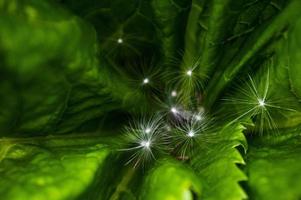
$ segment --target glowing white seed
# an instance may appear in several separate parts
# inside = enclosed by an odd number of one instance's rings
[[[142,147],[149,148],[151,144],[151,142],[149,141],[142,141],[140,144]]]
[[[202,120],[202,116],[198,114],[199,115],[195,115],[195,119],[198,121]]]
[[[264,107],[265,105],[265,101],[262,99],[258,99],[258,103],[260,107]]]
[[[146,132],[147,134],[151,132],[151,129],[150,128],[146,128],[145,130],[145,134]]]
[[[149,83],[149,79],[147,78],[146,77],[143,81],[143,84],[145,84]]]
[[[118,38],[117,41],[117,43],[121,44],[122,42],[123,44],[123,39],[122,38]]]
[[[178,112],[178,110],[174,107],[172,107],[171,110],[172,113],[177,114]]]
[[[176,91],[172,91],[171,94],[172,98],[173,97],[177,96],[177,92]]]
[[[195,135],[195,134],[192,130],[190,131],[189,131],[187,135],[189,136],[187,137],[194,137]]]
[[[192,70],[189,70],[185,73],[189,76],[193,75],[192,74]]]

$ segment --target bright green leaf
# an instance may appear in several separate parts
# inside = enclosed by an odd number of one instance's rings
[[[1,198],[11,200],[31,199],[35,200],[42,199],[49,200],[76,199],[92,182],[97,171],[102,168],[110,151],[105,144],[96,144],[93,138],[89,139],[81,139],[78,137],[73,138],[69,136],[60,138],[51,138],[3,139],[0,140],[1,147],[0,150],[0,175],[1,173],[0,188]],[[68,140],[68,144],[65,144],[64,140]]]
[[[300,172],[301,164],[300,154],[301,150],[300,137],[300,129],[296,129],[288,130],[282,135],[291,135],[285,137],[285,136],[278,138],[263,138],[252,141],[249,148],[246,161],[248,164],[245,170],[249,178],[248,185],[249,195],[251,199],[266,199],[289,200],[296,200],[301,198],[301,176]]]
[[[157,164],[151,171],[150,170],[147,174],[144,181],[141,193],[141,199],[150,200],[154,199],[171,200],[181,199],[184,200],[190,200],[197,199],[201,198],[202,190],[202,186],[201,181],[193,171],[192,169],[186,167],[178,161],[170,160],[159,160]]]
[[[245,164],[245,162],[237,147],[242,146],[245,151],[247,149],[247,145],[246,140],[242,132],[244,129],[244,127],[240,125],[227,126],[218,133],[216,137],[216,141],[213,141],[200,150],[197,155],[194,156],[192,160],[193,167],[204,181],[203,199],[214,200],[216,199],[233,200],[245,199],[247,196],[239,184],[240,181],[246,181],[247,179],[246,175],[238,168],[237,164]]]

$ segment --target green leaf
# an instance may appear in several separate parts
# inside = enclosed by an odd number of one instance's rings
[[[95,47],[96,37],[94,29],[78,18],[70,14],[55,4],[31,0],[26,2],[12,1],[1,1],[0,8],[0,24],[1,28],[0,39],[1,75],[0,92],[1,96],[0,103],[0,113],[1,134],[15,135],[20,134],[41,134],[57,132],[57,127],[61,129],[60,132],[70,132],[93,118],[101,116],[106,112],[122,106],[119,94],[104,80],[108,78],[102,75],[96,55],[98,51]],[[99,110],[91,113],[92,109]]]
[[[301,47],[300,42],[301,24],[301,20],[297,18],[294,26],[287,36],[288,38],[288,43],[287,47],[288,51],[288,61],[289,79],[291,86],[291,90],[296,96],[299,100],[300,103],[301,97],[301,82],[300,77],[299,79],[301,73],[300,62],[300,56],[301,52],[300,47]]]
[[[206,145],[193,157],[192,162],[193,167],[204,181],[204,186],[202,199],[215,200],[215,199],[236,200],[248,198],[246,194],[240,186],[239,183],[241,181],[246,181],[247,179],[246,175],[238,168],[237,164],[245,165],[244,159],[236,147],[242,146],[246,152],[247,147],[247,143],[245,138],[242,132],[244,129],[244,127],[240,125],[231,125],[223,128],[217,135],[214,141]]]
[[[159,160],[154,168],[146,174],[142,188],[140,199],[150,200],[153,199],[180,199],[187,200],[200,199],[202,192],[202,185],[201,181],[197,176],[192,169],[189,168],[178,161],[168,159]]]
[[[247,163],[245,171],[248,176],[248,188],[250,199],[266,199],[289,200],[295,200],[300,199],[301,195],[301,176],[300,172],[301,164],[300,154],[301,150],[300,135],[300,128],[296,128],[289,130],[285,130],[282,137],[274,138],[263,138],[252,140],[249,146],[249,149],[246,160]]]
[[[285,5],[283,10],[277,15],[273,17],[268,18],[268,20],[257,28],[247,39],[240,48],[240,50],[237,49],[235,57],[231,57],[231,61],[229,63],[222,59],[222,65],[227,67],[221,67],[220,69],[216,70],[206,90],[206,100],[205,105],[209,107],[213,105],[225,87],[231,83],[237,74],[247,67],[247,65],[261,58],[260,52],[263,48],[266,49],[265,45],[272,44],[285,28],[290,25],[290,22],[298,17],[300,12],[299,11],[301,5],[299,1],[294,1],[294,0]],[[227,54],[224,55],[227,56]]]
[[[162,52],[164,56],[164,61],[167,66],[171,65],[170,64],[170,59],[176,59],[179,55],[179,49],[181,49],[183,45],[185,26],[184,28],[185,22],[190,5],[190,2],[186,0],[184,1],[167,1],[153,0],[151,4],[154,11],[156,26],[156,30],[162,42],[161,46]]]
[[[1,178],[0,183],[0,188],[1,198],[10,200],[33,199],[57,200],[64,199],[76,199],[92,182],[97,171],[102,168],[110,151],[106,144],[97,144],[98,138],[84,138],[67,136],[58,138],[53,137],[35,138],[20,139],[16,138],[4,139],[0,139],[0,174]],[[68,139],[68,143],[64,142]]]
[[[263,91],[266,87],[268,92],[267,99],[272,103],[270,104],[277,107],[277,109],[269,109],[269,116],[265,117],[269,122],[264,125],[264,129],[293,127],[301,123],[301,105],[298,99],[298,95],[294,88],[299,88],[297,84],[299,79],[297,77],[300,73],[298,65],[298,57],[295,55],[300,51],[299,47],[289,44],[298,39],[297,30],[298,32],[298,23],[291,23],[288,27],[263,50],[262,49],[258,56],[254,56],[254,62],[249,63],[250,69],[246,70],[240,74],[243,75],[249,74],[260,97],[263,95]],[[250,79],[241,77],[238,81],[232,81],[232,85],[226,89],[226,92],[230,98],[236,98],[235,104],[223,105],[222,109],[226,116],[234,115],[239,113],[243,113],[244,109],[243,106],[246,106],[246,102],[250,103],[250,108],[254,107],[253,106],[251,101],[252,93],[250,89]]]

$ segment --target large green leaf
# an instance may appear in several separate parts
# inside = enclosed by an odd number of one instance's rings
[[[301,94],[301,82],[300,77],[299,79],[301,73],[300,69],[300,56],[301,52],[300,47],[301,47],[300,42],[301,24],[301,23],[300,19],[297,19],[295,25],[289,33],[288,36],[288,42],[287,47],[288,59],[289,79],[291,86],[291,91],[296,95],[300,102]]]
[[[240,153],[237,148],[241,146],[244,151],[247,149],[247,143],[245,138],[242,132],[244,129],[244,127],[240,125],[231,125],[227,126],[220,131],[211,143],[206,145],[193,157],[192,162],[193,167],[204,181],[203,199],[223,199],[236,200],[248,198],[246,194],[240,186],[239,182],[248,180],[247,179],[246,175],[239,169],[237,165],[244,165],[245,161]]]
[[[107,66],[102,71],[106,76],[106,82],[113,86],[116,94],[119,94],[125,104],[131,104],[127,109],[140,112],[143,111],[151,112],[154,108],[153,93],[158,92],[165,85],[161,81],[160,68],[157,67],[159,60],[164,57],[160,54],[160,42],[157,31],[161,29],[158,26],[159,22],[152,20],[155,16],[154,12],[150,7],[152,6],[150,1],[131,0],[126,2],[118,0],[116,1],[102,1],[96,2],[76,1],[64,0],[59,2],[68,8],[75,14],[83,18],[94,26],[97,34],[100,53],[99,57],[102,63]],[[142,84],[145,78],[149,78],[150,82],[147,87]],[[155,14],[160,16],[160,13]]]
[[[269,44],[273,44],[277,39],[277,35],[278,36],[289,26],[291,21],[299,17],[299,10],[301,6],[299,1],[292,1],[283,6],[283,10],[273,17],[268,17],[267,21],[256,28],[253,33],[248,36],[243,43],[239,48],[235,50],[235,57],[231,58],[229,62],[222,59],[221,61],[221,65],[226,67],[222,67],[214,72],[213,78],[211,80],[206,90],[206,94],[207,96],[205,104],[208,106],[214,104],[218,97],[222,94],[222,90],[233,81],[233,80],[240,72],[244,70],[249,69],[248,65],[255,62],[257,65],[260,60],[262,56],[260,53],[262,49],[266,49]],[[234,50],[236,48],[230,46],[229,48]],[[228,54],[224,54],[225,58]]]
[[[247,164],[245,170],[249,178],[248,187],[249,195],[251,199],[266,199],[289,200],[298,200],[301,196],[301,176],[300,171],[301,165],[300,154],[301,150],[300,137],[300,128],[294,128],[296,129],[286,130],[284,136],[276,138],[263,138],[251,141],[246,160]]]
[[[146,175],[142,189],[140,199],[144,199],[148,200],[155,199],[177,199],[190,200],[197,199],[201,198],[202,190],[202,186],[201,181],[193,171],[192,169],[186,167],[178,161],[168,160],[160,160],[154,168]]]
[[[99,143],[99,138],[88,137],[82,138],[78,136],[69,136],[67,137],[46,137],[42,138],[12,139],[0,139],[0,175],[1,173],[0,188],[1,198],[13,200],[30,199],[36,200],[41,199],[49,200],[70,199],[76,199],[93,181],[98,170],[101,170],[110,151],[107,145]],[[68,143],[64,142],[68,139]]]
[[[298,100],[298,80],[299,72],[298,57],[296,56],[300,50],[298,45],[293,45],[292,41],[298,41],[298,22],[292,24],[291,19],[294,19],[293,11],[290,11],[286,17],[286,27],[281,33],[277,32],[278,36],[263,49],[258,53],[253,55],[254,57],[252,62],[249,62],[249,68],[243,68],[239,78],[231,83],[232,85],[226,89],[226,94],[230,94],[237,100],[229,106],[223,106],[222,111],[223,109],[224,114],[229,116],[246,111],[243,107],[247,103],[251,103],[250,98],[252,95],[250,87],[250,81],[247,75],[251,77],[259,96],[262,96],[264,92],[263,90],[267,89],[268,97],[269,100],[273,106],[277,106],[278,108],[269,112],[269,116],[265,116],[270,121],[265,124],[265,129],[270,129],[272,125],[276,128],[293,127],[300,124],[300,117],[301,105]],[[289,8],[294,10],[296,7],[300,6],[298,2],[292,2]],[[282,23],[275,23],[278,25]],[[284,10],[283,12],[289,12]]]
[[[78,18],[69,14],[58,6],[49,2],[29,1],[1,1],[0,7],[1,13],[0,21],[1,31],[0,35],[1,77],[1,98],[0,102],[1,112],[0,120],[1,128],[1,134],[17,134],[24,133],[33,134],[54,133],[58,129],[62,132],[69,132],[79,127],[84,123],[96,117],[101,116],[106,112],[123,106],[120,94],[113,86],[106,82],[107,76],[101,72],[102,68],[98,66],[95,30]]]

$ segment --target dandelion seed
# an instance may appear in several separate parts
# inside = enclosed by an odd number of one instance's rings
[[[258,103],[260,107],[264,107],[266,105],[264,100],[262,99],[258,99]]]
[[[165,127],[167,131],[171,131],[171,127],[167,125],[166,127]]]
[[[118,44],[122,44],[123,43],[123,39],[122,38],[118,38],[117,41]]]
[[[171,111],[173,114],[177,114],[178,112],[178,111],[174,106],[173,108],[172,106]]]
[[[189,70],[185,73],[189,76],[193,75],[192,74],[192,70]]]
[[[162,118],[158,116],[154,116],[153,118],[147,119],[144,118],[138,121],[131,124],[124,130],[126,131],[125,144],[124,144],[126,148],[120,150],[129,152],[129,158],[126,164],[132,163],[136,167],[141,164],[144,165],[149,162],[156,159],[156,158],[162,151],[165,147],[166,143],[166,137],[164,129],[165,125],[162,120]]]
[[[210,138],[208,133],[211,128],[212,128],[211,123],[212,121],[204,116],[202,120],[200,121],[195,120],[192,115],[191,117],[180,123],[175,124],[173,138],[175,142],[177,147],[176,151],[178,152],[181,157],[186,157],[192,155],[195,148],[199,145],[204,145]]]
[[[198,114],[194,116],[195,120],[197,121],[201,121],[202,120],[202,116],[199,114]]]
[[[145,130],[145,134],[146,132],[147,134],[151,132],[151,129],[150,128],[146,128]]]
[[[143,84],[148,84],[149,83],[149,79],[147,78],[146,77],[143,81]]]
[[[177,96],[177,92],[176,91],[172,91],[171,94],[172,97],[176,97]]]
[[[187,135],[189,136],[187,137],[194,137],[195,135],[194,131],[190,130],[192,131],[189,131]]]
[[[150,148],[151,142],[149,141],[143,141],[139,144],[143,147],[146,148]]]
[[[295,112],[295,110],[285,107],[280,106],[286,104],[282,103],[287,100],[284,99],[280,100],[274,100],[272,94],[269,90],[270,82],[269,74],[269,70],[267,70],[267,76],[265,80],[255,80],[250,76],[248,75],[249,81],[244,82],[243,86],[237,86],[235,97],[230,97],[229,99],[225,99],[228,103],[233,104],[238,108],[233,115],[234,120],[231,122],[236,122],[241,119],[248,118],[252,119],[255,125],[254,130],[261,134],[266,130],[275,131],[277,132],[277,125],[274,120],[274,115],[279,114],[284,116],[288,112]]]

